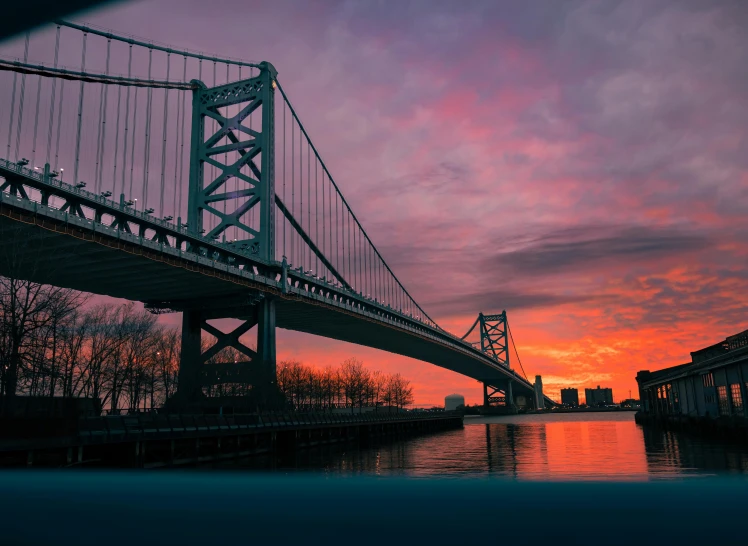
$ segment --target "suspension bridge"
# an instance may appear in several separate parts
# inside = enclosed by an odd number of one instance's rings
[[[368,346],[431,363],[483,382],[485,405],[513,405],[518,396],[528,397],[536,407],[554,404],[542,394],[539,378],[533,383],[510,367],[507,314],[480,315],[464,337],[445,332],[416,302],[372,242],[329,171],[287,95],[272,64],[227,59],[174,48],[60,20],[53,25],[0,48],[0,274],[144,303],[153,313],[182,312],[182,346],[177,403],[183,407],[200,402],[204,387],[221,383],[250,383],[258,394],[274,392],[277,327]],[[205,363],[229,346],[246,356],[245,362]],[[240,324],[228,333],[209,321],[239,318]],[[242,340],[250,331],[257,333],[255,349]],[[200,344],[204,333],[216,339],[207,350]]]

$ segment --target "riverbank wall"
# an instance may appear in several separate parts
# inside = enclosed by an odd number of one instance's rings
[[[464,425],[462,414],[458,412],[372,413],[346,415],[324,414],[274,414],[219,416],[215,415],[165,415],[147,414],[82,418],[74,422],[62,422],[44,427],[45,435],[34,435],[32,426],[22,435],[23,425],[15,423],[15,434],[0,437],[0,466],[13,467],[25,466],[60,467],[80,466],[122,468],[153,468],[207,463],[269,453],[285,453],[314,446],[363,440],[379,437],[416,435],[460,428]]]
[[[637,424],[681,432],[719,441],[737,443],[748,445],[748,420],[738,416],[711,418],[711,417],[654,414],[640,411],[636,413],[635,420]]]

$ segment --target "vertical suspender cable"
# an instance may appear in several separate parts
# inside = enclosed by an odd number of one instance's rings
[[[117,114],[115,128],[115,143],[113,149],[113,165],[112,186],[112,190],[116,195],[117,177],[117,160],[119,149],[119,132],[121,113],[121,96],[122,86],[117,86]],[[118,198],[115,194],[114,200],[118,200]]]
[[[302,133],[301,127],[299,127],[299,204],[301,219],[300,225],[302,230],[304,229],[304,154],[302,151],[301,143]],[[305,268],[304,261],[304,246],[300,240],[299,243],[299,265],[303,268]]]
[[[99,110],[97,120],[97,124],[96,155],[94,171],[94,187],[96,192],[98,193],[99,183],[99,164],[101,144],[103,111],[104,107],[104,92],[106,85],[104,84],[100,84],[99,105]],[[112,40],[107,40],[107,48],[108,50]]]
[[[130,86],[128,86],[126,93],[125,120],[124,133],[123,138],[124,142],[122,158],[122,185],[121,192],[125,193],[126,163],[128,148],[128,139],[130,103]],[[133,45],[129,44],[128,63],[128,78],[131,77],[132,69],[132,57]],[[115,186],[115,200],[118,196],[116,194],[117,192]]]
[[[344,241],[346,242],[344,252],[344,258],[347,263],[347,275],[346,279],[351,286],[355,289],[355,282],[352,275],[351,262],[350,228],[350,212],[347,207],[343,210],[346,212],[345,219],[345,236]],[[341,208],[343,207],[342,202],[342,195],[341,198]]]
[[[39,113],[40,101],[42,78],[41,76],[37,76],[37,89],[35,111],[34,127],[32,143],[32,152],[31,165],[35,167],[36,152],[36,148],[38,129]]]
[[[62,79],[60,83],[60,93],[58,105],[58,115],[55,141],[55,168],[59,169],[61,181],[63,178],[63,170],[59,166],[59,153],[60,139],[64,98],[65,79]]]
[[[319,213],[318,208],[319,204],[318,181],[318,163],[315,158],[315,244],[317,244],[319,248],[324,248],[324,240],[320,245],[319,234]],[[319,258],[317,255],[315,268],[318,277],[320,276],[319,265]],[[321,249],[320,252],[324,252]]]
[[[180,134],[180,121],[184,114],[181,110],[181,102],[178,94],[177,99],[177,110],[175,134],[174,171],[173,203],[172,214],[174,218],[177,218],[179,214],[179,210],[177,208],[177,193],[181,190],[178,186],[179,150]],[[185,59],[185,74],[182,79],[183,83],[186,79],[186,56]]]
[[[329,206],[333,203],[330,203],[331,192],[329,190],[327,193],[327,214],[330,218],[324,222],[323,226],[327,225],[328,220],[330,222],[328,226],[328,234],[329,242],[328,240],[327,250],[330,254],[330,258],[332,258],[332,207]],[[322,186],[324,189],[325,179],[325,171],[322,171]],[[332,263],[332,259],[330,260]]]
[[[50,108],[48,124],[47,147],[46,162],[51,163],[52,136],[54,117],[54,110],[56,98],[56,88],[57,78],[52,78],[51,98],[50,103]],[[56,34],[54,59],[53,66],[57,69],[59,52],[60,32],[60,25],[57,25]]]
[[[286,115],[287,107],[284,99],[283,105],[283,197],[284,205],[286,202]],[[286,226],[287,220],[281,216],[283,224],[283,256],[286,257]]]
[[[325,175],[323,170],[322,173],[322,239],[322,253],[329,259],[331,259],[330,250],[327,246],[327,240],[326,227],[327,221],[326,214],[327,208],[325,198]],[[329,276],[329,271],[327,271],[325,277]]]
[[[307,216],[308,218],[307,222],[308,226],[308,235],[311,239],[311,167],[311,158],[310,145],[307,139],[307,204],[308,212]],[[312,251],[310,245],[308,249],[309,263],[309,269],[312,270]]]
[[[223,212],[225,217],[227,209],[227,205],[229,189],[229,182],[225,175],[228,159],[228,153],[224,151],[224,175],[223,190],[224,194],[223,205]],[[229,73],[229,65],[230,64],[226,63],[226,82],[228,85]],[[226,118],[229,118],[230,114],[230,106],[226,106],[225,109]],[[226,238],[226,232],[224,229],[223,236],[224,242]],[[231,131],[227,130],[227,135]],[[214,64],[214,71],[215,69],[215,62]]]
[[[357,254],[359,265],[360,277],[361,289],[361,293],[364,298],[367,296],[367,288],[365,271],[365,252],[363,244],[362,233],[362,229],[359,227],[358,241],[359,245],[359,249]]]
[[[235,177],[232,185],[235,191],[239,189],[240,183],[240,178]],[[233,238],[238,239],[239,235],[238,229],[235,226],[232,228]],[[239,66],[239,72],[238,81],[242,81],[242,66]],[[227,62],[227,83],[230,78],[229,73],[229,66]],[[241,105],[237,105],[237,115],[241,110]],[[274,238],[274,244],[277,249],[278,242],[276,238]],[[273,228],[275,230],[278,228],[274,225]],[[274,207],[275,205],[274,203],[269,206]],[[252,221],[254,217],[254,215],[252,211]],[[238,170],[240,171],[246,167],[243,167]],[[250,225],[254,226],[253,220]],[[237,138],[241,135],[237,134]],[[250,125],[251,123],[251,116],[250,118]],[[277,226],[277,220],[276,223]]]
[[[367,250],[367,273],[369,297],[373,299],[374,295],[376,292],[373,281],[374,279],[373,271],[374,269],[372,262],[372,247],[368,245]]]
[[[161,176],[161,187],[159,209],[159,213],[161,217],[165,216],[164,211],[165,178],[166,160],[167,125],[168,123],[168,105],[169,89],[164,89],[164,107],[163,124],[162,145]],[[167,63],[166,80],[169,81],[170,73],[170,51],[167,55]]]
[[[15,109],[15,101],[17,81],[17,77],[18,73],[14,71],[13,76],[13,83],[11,104],[10,111],[10,116],[7,143],[7,160],[15,160],[18,158],[11,158],[11,149],[12,131],[14,119]]]
[[[22,74],[21,78],[21,82],[19,102],[19,112],[17,122],[17,126],[15,148],[15,156],[17,157],[19,153],[21,131],[24,105],[25,83],[25,74]],[[29,39],[29,33],[26,33],[24,52],[24,63],[26,63],[28,59]]]
[[[185,129],[186,107],[186,93],[182,92],[182,129],[180,149],[179,178],[180,184],[183,180],[182,175],[183,175],[184,157],[184,142],[185,138],[184,133]],[[182,189],[180,186],[179,192],[177,213],[181,215],[182,205]],[[186,81],[187,67],[187,58],[185,54],[184,59],[184,72],[183,81]]]
[[[366,290],[364,263],[365,265],[364,258],[363,247],[362,234],[362,230],[359,225],[358,232],[358,243],[357,260],[359,264],[359,279],[361,287],[360,291],[363,297],[367,296],[366,295]]]
[[[99,128],[99,134],[97,140],[96,180],[95,186],[97,193],[101,191],[102,180],[104,151],[106,132],[107,106],[108,104],[108,85],[102,83],[100,99],[100,118],[101,122]],[[106,61],[105,70],[105,74],[109,75],[110,58],[111,38],[107,38],[107,45]]]
[[[207,228],[209,232],[214,227],[223,220],[217,219],[215,215],[211,214],[209,217],[210,226]],[[214,58],[213,64],[213,68],[212,83],[211,87],[216,87],[217,83],[216,72],[216,61]],[[211,177],[210,182],[216,179],[216,167],[212,165],[210,166],[211,173]],[[224,201],[224,208],[225,206],[225,199]]]
[[[80,143],[82,120],[82,113],[84,97],[84,81],[81,81],[80,85],[79,98],[78,119],[77,123],[76,144],[75,156],[74,171],[72,183],[75,184],[79,183],[78,176],[79,159],[80,149]],[[87,33],[84,32],[83,37],[81,72],[85,71],[86,42],[87,38]]]
[[[152,101],[152,88],[148,86],[146,96],[146,123],[145,136],[144,159],[144,166],[145,170],[143,190],[143,212],[147,209],[149,178],[150,146],[151,111]],[[148,74],[147,79],[151,81],[152,71],[152,59],[153,49],[149,47],[149,57]]]
[[[291,124],[291,142],[292,146],[291,151],[291,214],[295,219],[295,146],[294,129],[295,125],[292,115]],[[296,257],[295,252],[295,239],[293,231],[291,233],[291,261],[295,264]]]
[[[128,198],[132,198],[133,194],[134,164],[134,157],[136,152],[135,143],[137,127],[137,117],[138,95],[139,88],[135,86],[135,91],[133,99],[133,119],[131,135],[131,146],[130,177],[128,194]]]
[[[198,209],[199,211],[198,225],[196,225],[191,228],[199,234],[198,226],[202,224],[202,220],[205,215],[204,213],[204,209]],[[198,79],[202,82],[202,57],[198,63]],[[201,175],[203,175],[205,171],[205,165],[202,166],[203,171],[202,171]],[[189,210],[188,215],[189,217]],[[189,203],[188,206],[189,208]]]

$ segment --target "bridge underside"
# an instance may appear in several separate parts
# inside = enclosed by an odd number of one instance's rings
[[[261,283],[235,277],[212,268],[98,234],[37,216],[26,216],[5,204],[0,204],[0,274],[103,295],[148,303],[163,302],[183,302],[185,306],[204,306],[205,314],[214,318],[246,318],[255,313],[253,306],[258,297],[269,297],[274,300],[277,327],[321,336],[371,347],[424,361],[487,383],[495,384],[515,375],[509,370],[491,368],[482,360],[464,351],[387,323],[332,304],[304,299],[293,293],[283,294],[281,290]],[[533,392],[516,377],[515,394],[524,394]]]

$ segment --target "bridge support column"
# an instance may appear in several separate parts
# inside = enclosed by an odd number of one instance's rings
[[[201,356],[201,313],[197,310],[185,310],[182,315],[182,330],[180,364],[178,376],[178,389],[177,398],[181,409],[186,409],[193,402],[198,401],[201,393],[201,367],[202,363]]]
[[[513,385],[512,380],[507,380],[507,386],[505,392],[505,403],[507,407],[514,407]]]
[[[260,395],[262,405],[266,407],[275,407],[278,402],[276,382],[276,325],[275,302],[272,298],[266,297],[259,302],[258,311],[257,356],[262,372],[262,391]]]
[[[246,319],[231,331],[225,332],[207,320],[220,320],[224,314],[203,309],[188,309],[183,311],[182,330],[182,347],[178,380],[178,392],[172,404],[178,407],[179,411],[185,411],[191,408],[200,411],[209,405],[215,409],[227,405],[245,411],[260,408],[274,408],[280,404],[276,383],[276,328],[275,301],[266,296],[248,309]],[[257,325],[256,351],[243,343],[240,338],[250,330]],[[215,339],[215,343],[205,349],[202,342],[203,330]]]
[[[535,408],[539,410],[545,409],[545,401],[543,392],[542,379],[540,375],[536,375],[535,378],[534,388]]]

